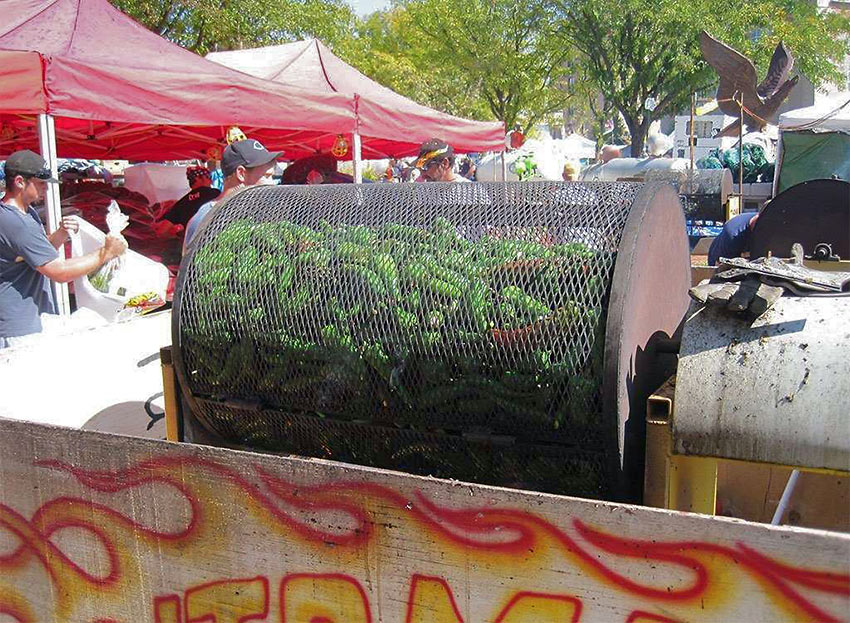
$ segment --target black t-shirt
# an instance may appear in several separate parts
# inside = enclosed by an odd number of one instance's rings
[[[213,200],[218,197],[221,191],[211,187],[202,187],[191,190],[174,204],[172,207],[162,218],[170,221],[175,224],[180,224],[185,227],[188,222],[201,206],[208,202]]]

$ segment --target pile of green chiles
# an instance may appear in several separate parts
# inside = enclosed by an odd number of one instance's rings
[[[449,221],[439,218],[425,229],[392,223],[372,226],[321,223],[312,228],[290,222],[235,221],[199,247],[190,265],[183,303],[184,359],[190,371],[193,392],[210,397],[252,399],[267,407],[337,418],[375,421],[421,430],[482,431],[537,436],[598,427],[605,288],[614,258],[579,243],[556,242],[551,233],[507,228],[465,236]]]

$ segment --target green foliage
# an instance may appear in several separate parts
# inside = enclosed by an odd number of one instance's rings
[[[509,129],[518,123],[525,132],[568,106],[600,135],[606,121],[618,110],[626,121],[635,152],[641,151],[651,120],[686,109],[690,93],[713,88],[716,74],[702,59],[697,38],[702,28],[754,60],[763,76],[776,43],[783,39],[796,58],[796,68],[817,85],[840,78],[836,65],[850,50],[850,19],[834,12],[821,12],[809,0],[766,0],[732,3],[727,0],[545,0],[395,0],[391,9],[358,20],[345,0],[111,0],[117,6],[155,32],[197,53],[273,44],[311,37],[319,38],[343,58],[376,81],[419,102],[445,112],[469,118],[503,120]],[[654,112],[644,110],[644,102],[651,96],[658,104]]]
[[[796,66],[816,85],[839,76],[835,65],[848,51],[848,41],[839,37],[850,32],[850,20],[835,14],[820,13],[815,5],[805,0],[761,0],[757,2],[730,3],[726,0],[660,0],[649,3],[638,0],[557,0],[560,14],[559,33],[563,45],[573,45],[582,54],[589,77],[608,101],[624,116],[632,138],[633,153],[640,153],[652,119],[675,113],[685,107],[691,92],[707,88],[716,83],[716,74],[702,59],[698,42],[699,32],[705,27],[716,37],[754,59],[760,74],[764,76],[772,52],[779,40],[784,40],[798,61]],[[645,110],[644,103],[650,96],[659,103],[653,112]]]
[[[359,27],[356,41],[343,53],[348,59],[373,78],[420,102],[455,114],[477,118],[491,117],[504,121],[509,128],[519,123],[525,131],[551,113],[563,109],[568,96],[563,87],[569,49],[553,42],[554,15],[547,0],[471,0],[464,2],[449,0],[401,0],[392,11],[372,15]]]
[[[331,46],[350,36],[355,19],[352,9],[344,0],[281,0],[273,2],[266,0],[240,0],[236,2],[229,0],[110,0],[113,4],[154,32],[200,54],[212,51],[246,48],[287,42],[311,37],[318,38]]]
[[[412,29],[410,17],[404,9],[397,8],[390,11],[375,13],[358,22],[353,37],[334,49],[337,54],[374,80],[424,105],[452,114],[468,118],[487,119],[492,117],[486,102],[478,96],[477,92],[468,88],[469,79],[461,65],[449,62],[431,66],[428,59],[429,51],[423,48]]]

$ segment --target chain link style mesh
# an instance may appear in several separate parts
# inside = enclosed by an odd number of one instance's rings
[[[251,188],[231,197],[213,212],[185,263],[177,316],[185,382],[203,421],[229,443],[444,477],[588,496],[605,496],[609,478],[604,468],[614,435],[601,416],[602,357],[608,291],[623,227],[640,185],[624,183],[542,183],[346,185]]]
[[[648,171],[645,177],[646,182],[659,182],[672,185],[679,195],[686,219],[691,220],[725,221],[724,194],[724,181],[728,175],[727,169],[699,169],[694,171]],[[731,182],[726,191],[731,192]]]

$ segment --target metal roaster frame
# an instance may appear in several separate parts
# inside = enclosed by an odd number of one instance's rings
[[[690,285],[690,265],[684,215],[678,196],[670,184],[654,182],[642,184],[632,203],[622,231],[610,283],[605,333],[601,411],[611,433],[617,437],[618,455],[607,457],[617,476],[614,498],[639,503],[643,485],[644,441],[647,398],[675,368],[675,348],[671,348],[681,330],[688,304],[687,290]],[[174,293],[172,327],[174,368],[180,389],[178,399],[183,406],[181,438],[191,442],[236,447],[216,433],[191,392],[181,346],[181,315],[187,268],[207,227],[230,202],[252,189],[248,188],[238,192],[216,206],[196,235],[183,258]]]

